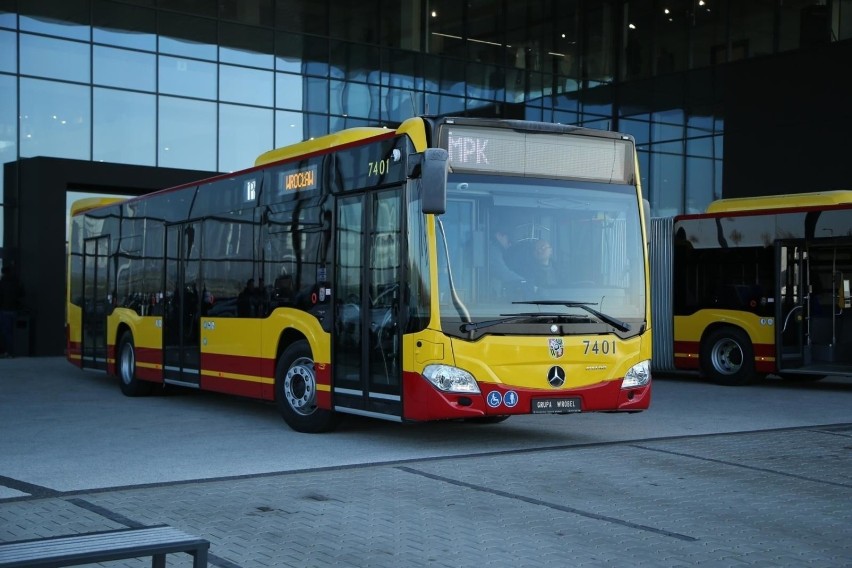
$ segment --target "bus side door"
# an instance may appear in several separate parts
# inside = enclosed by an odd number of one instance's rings
[[[336,410],[388,419],[400,419],[402,412],[401,387],[400,318],[402,298],[400,284],[402,273],[403,225],[402,188],[395,188],[340,198],[336,204],[335,271],[335,323],[332,344],[333,403]]]
[[[112,310],[108,267],[109,263],[109,235],[85,240],[83,250],[83,287],[81,365],[83,368],[106,369],[107,359],[107,317]]]
[[[164,376],[166,382],[188,386],[198,386],[200,378],[199,370],[200,348],[199,331],[201,299],[200,274],[201,222],[189,223],[166,226],[165,282],[164,286],[165,294],[162,332],[163,336]]]

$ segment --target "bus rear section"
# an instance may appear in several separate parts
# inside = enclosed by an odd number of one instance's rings
[[[656,241],[653,248],[671,246],[671,273],[658,275],[663,283],[655,288],[671,287],[670,316],[674,331],[668,336],[676,369],[697,370],[714,382],[727,385],[749,384],[771,373],[790,380],[811,381],[830,375],[852,375],[852,313],[849,308],[852,267],[852,192],[835,192],[723,200],[710,205],[707,213],[677,217],[673,220],[670,242]],[[661,342],[667,336],[662,333],[656,337]],[[667,317],[656,311],[658,320]]]

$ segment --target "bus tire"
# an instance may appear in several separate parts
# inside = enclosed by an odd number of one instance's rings
[[[728,386],[740,386],[750,384],[756,380],[754,365],[754,352],[752,344],[746,333],[736,327],[722,327],[714,330],[704,339],[701,345],[700,361],[702,373],[715,383]]]
[[[117,363],[117,372],[120,382],[120,387],[123,394],[130,397],[144,396],[151,393],[153,386],[151,382],[139,380],[136,376],[136,361],[134,340],[131,332],[125,331],[119,342]]]
[[[333,430],[339,421],[339,416],[334,411],[317,408],[317,384],[314,363],[309,345],[306,340],[299,340],[288,346],[278,359],[275,378],[275,392],[276,404],[284,420],[293,430],[304,433],[319,433]]]

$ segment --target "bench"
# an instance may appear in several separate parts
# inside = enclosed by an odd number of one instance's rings
[[[136,528],[0,543],[0,567],[59,567],[151,556],[153,568],[165,568],[165,554],[183,552],[194,556],[194,568],[207,567],[209,541],[188,534],[169,526],[161,525],[141,528]]]

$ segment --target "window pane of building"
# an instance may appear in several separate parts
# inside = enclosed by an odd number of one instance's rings
[[[269,107],[273,107],[273,72],[227,65],[220,65],[220,75],[219,98],[224,101],[243,103]]]
[[[683,212],[683,156],[653,152],[650,158],[650,173],[649,177],[651,181],[650,196],[654,216],[670,216]]]
[[[16,33],[9,31],[0,30],[0,71],[14,73],[17,71],[17,46]]]
[[[464,22],[463,17],[464,3],[453,0],[431,0],[429,4],[426,45],[428,53],[457,57],[461,58],[465,57],[465,45],[463,37]]]
[[[166,4],[172,10],[205,17],[214,18],[217,16],[217,0],[170,0],[166,3],[161,0],[160,5]]]
[[[303,110],[303,105],[304,90],[303,85],[304,80],[303,76],[286,73],[277,73],[276,77],[275,92],[276,90],[275,105],[278,108],[297,110]]]
[[[20,38],[20,69],[22,74],[33,75],[71,81],[90,82],[90,48],[89,44],[21,33]]]
[[[294,0],[280,1],[276,2],[275,28],[290,31],[318,35],[328,35],[328,29],[329,9],[327,0]]]
[[[774,52],[773,43],[773,32],[776,0],[750,0],[730,3],[731,61],[741,59],[768,55]]]
[[[219,144],[219,171],[234,171],[253,167],[257,156],[273,148],[273,110],[223,104],[220,107]]]
[[[158,166],[216,171],[216,157],[217,127],[216,104],[212,102],[198,101],[161,96],[159,100],[158,133]]]
[[[219,0],[219,15],[221,19],[228,20],[253,25],[258,25],[271,26],[273,22],[274,14],[272,6],[274,0]]]
[[[0,75],[0,169],[5,163],[17,160],[17,132],[18,118],[16,78],[8,75]],[[0,175],[0,203],[4,202],[4,175]],[[0,230],[0,246],[2,246],[2,230]],[[2,220],[2,209],[0,209],[0,220]]]
[[[169,54],[216,61],[217,57],[217,21],[178,14],[174,14],[160,11],[158,15],[159,21],[159,51]]]
[[[713,201],[714,175],[714,160],[703,158],[686,158],[686,213],[699,213],[704,211],[709,203]]]
[[[154,91],[156,87],[156,59],[154,54],[147,53],[94,45],[93,80],[94,84],[148,91]]]
[[[93,160],[98,161],[152,166],[156,164],[156,96],[111,89],[94,88],[93,131]]]
[[[328,80],[308,77],[305,81],[307,94],[306,98],[307,110],[317,112],[328,112],[329,105],[328,84]]]
[[[333,8],[330,12],[330,36],[357,42],[376,44],[379,40],[379,22],[392,15],[382,13],[381,17],[377,16],[378,11],[377,0],[366,0],[359,2],[334,2]]]
[[[90,13],[89,0],[64,0],[60,2],[48,0],[22,0],[18,2],[20,14],[19,25],[21,30],[82,40],[90,40],[90,30],[89,21]]]
[[[302,141],[304,140],[304,130],[303,123],[304,119],[302,113],[298,112],[284,111],[276,111],[275,116],[275,138],[274,147],[278,148]]]
[[[219,35],[220,47],[219,58],[220,62],[233,64],[272,69],[274,64],[273,51],[273,33],[271,29],[267,29],[236,24],[220,23]]]
[[[682,70],[687,68],[688,64],[687,34],[690,29],[696,31],[692,14],[693,8],[684,7],[685,1],[670,2],[662,6],[657,4],[655,23],[655,51],[652,56],[653,73],[660,75]],[[718,3],[714,2],[714,11]],[[694,10],[702,10],[701,6]]]
[[[614,26],[613,3],[609,0],[601,0],[587,5],[586,17],[586,42],[585,75],[589,86],[594,86],[603,83],[609,83],[613,81],[614,55]]]
[[[727,13],[727,3],[712,2],[712,6],[708,3],[695,9],[691,31],[691,68],[696,68],[723,63],[728,60],[726,29]]]
[[[159,91],[162,93],[197,97],[202,98],[215,99],[217,90],[217,64],[190,59],[162,56],[159,59]]]
[[[90,87],[35,79],[21,78],[20,83],[20,140],[20,157],[46,156],[86,160],[90,159],[90,136],[91,132],[90,99]]]
[[[148,51],[156,51],[156,11],[144,8],[99,0],[94,3],[93,10],[93,38],[95,42]]]
[[[830,32],[828,18],[828,8],[822,0],[786,0],[779,5],[779,49],[783,51],[827,43],[830,37]],[[846,18],[852,17],[852,6],[847,0],[837,5],[848,12]],[[839,37],[835,39],[846,39]]]

